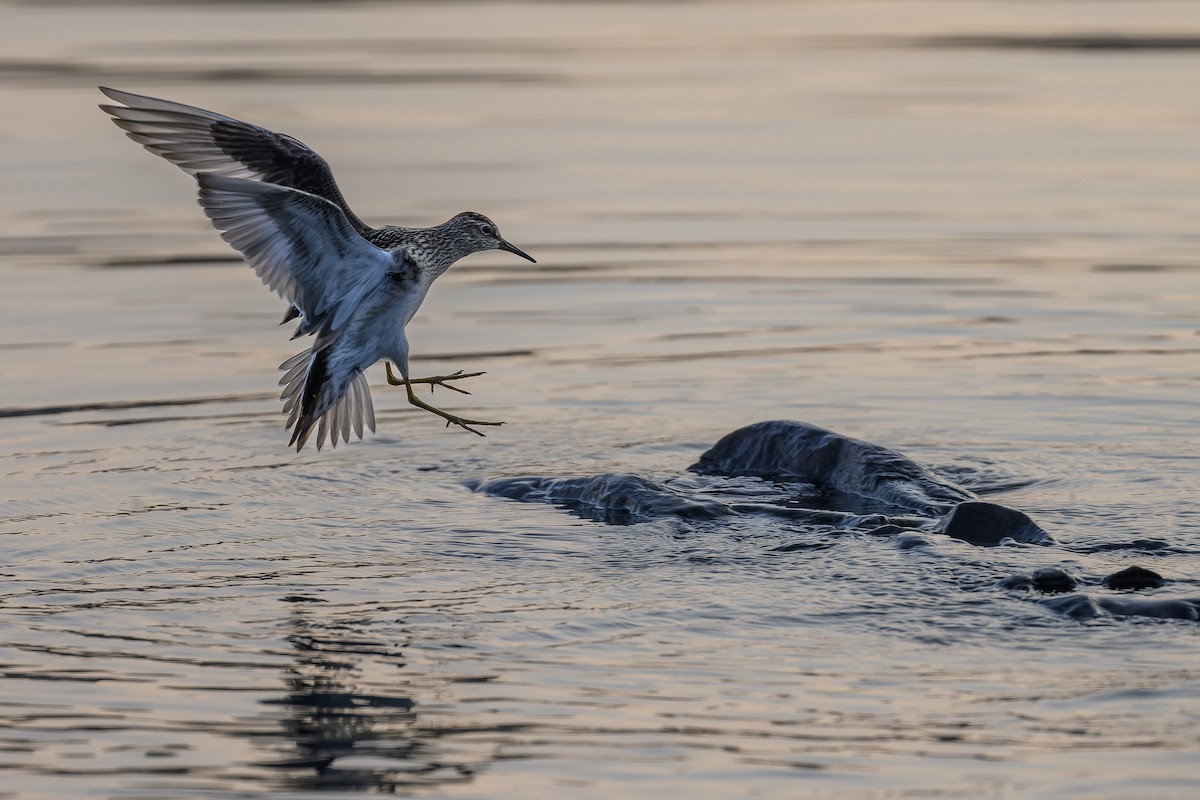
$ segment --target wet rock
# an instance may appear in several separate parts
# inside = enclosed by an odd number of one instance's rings
[[[1007,589],[1021,591],[1032,591],[1034,587],[1032,577],[1024,574],[1018,574],[1005,579],[1000,582],[1001,587]]]
[[[930,546],[933,543],[927,538],[917,534],[905,533],[897,538],[895,544],[898,549],[907,550]]]
[[[1040,601],[1048,608],[1073,619],[1091,619],[1101,616],[1104,612],[1095,599],[1083,594],[1071,594]]]
[[[1132,566],[1104,578],[1103,583],[1106,587],[1116,590],[1136,590],[1162,587],[1166,581],[1157,572],[1138,566]]]
[[[474,484],[475,490],[526,502],[544,502],[565,507],[584,517],[618,524],[667,517],[689,520],[708,520],[738,515],[771,516],[792,524],[870,531],[874,535],[901,536],[901,531],[936,531],[977,545],[994,546],[1011,542],[1047,544],[1054,541],[1024,513],[982,500],[894,451],[799,421],[767,421],[744,427],[723,437],[688,469],[693,475],[660,482],[625,473],[574,478],[534,477],[503,478]],[[927,541],[911,537],[897,543],[903,548],[923,546]],[[761,486],[747,479],[770,479]]]
[[[1060,594],[1073,591],[1078,585],[1078,581],[1062,569],[1050,567],[1036,570],[1031,577],[1032,588],[1044,594]]]
[[[882,502],[900,509],[926,516],[940,517],[956,504],[976,498],[972,493],[941,478],[897,452],[802,422],[776,420],[757,423],[734,431],[717,442],[689,470],[700,474],[761,477],[776,480],[801,480],[825,488]]]
[[[755,503],[735,502],[727,506],[736,513],[774,517],[791,522],[813,525],[824,525],[839,528],[848,529],[880,524],[883,517],[877,514],[866,515],[836,510],[807,508],[789,505],[787,506],[770,503]]]
[[[999,585],[1003,588],[1024,591],[1035,591],[1045,594],[1061,594],[1073,591],[1079,586],[1078,580],[1062,569],[1052,567],[1038,569],[1032,575],[1020,574],[1004,579]]]
[[[852,530],[872,536],[893,538],[897,548],[907,550],[931,547],[930,533],[939,533],[976,545],[990,547],[1008,544],[1053,544],[1053,539],[1023,512],[983,500],[891,450],[800,422],[768,421],[742,428],[722,438],[690,468],[692,475],[657,481],[626,473],[564,478],[529,476],[480,481],[470,484],[476,491],[520,501],[549,503],[566,508],[583,517],[618,524],[668,518],[685,527],[687,522],[749,516],[773,518],[799,536],[772,548],[773,552],[801,554],[830,548],[837,543],[837,531]],[[1061,568],[1051,567],[1010,577],[999,583],[1003,588],[1057,596],[1036,599],[1047,608],[1072,619],[1086,620],[1106,615],[1185,620],[1200,620],[1200,598],[1168,599],[1105,595],[1094,597],[1078,592],[1079,580]],[[1108,576],[1102,582],[1111,590],[1161,587],[1166,581],[1154,571],[1134,566]],[[1167,543],[1147,539],[1121,544],[1097,544],[1100,549],[1169,550]],[[698,563],[708,563],[711,557],[690,555]],[[761,487],[753,478],[769,479]]]
[[[663,483],[628,474],[607,474],[590,477],[572,478],[557,478],[526,476],[475,482],[471,487],[487,494],[525,502],[542,502],[564,507],[588,519],[618,524],[624,524],[665,517],[674,517],[692,520],[710,520],[733,514],[734,510],[722,503],[705,499],[685,496]]]
[[[1095,598],[1082,594],[1071,594],[1040,601],[1048,608],[1074,619],[1092,619],[1106,614],[1114,616],[1130,616],[1191,621],[1200,620],[1200,598],[1152,599],[1129,597],[1100,596]]]
[[[940,532],[957,539],[981,546],[998,546],[1008,539],[1025,544],[1052,544],[1054,540],[1023,512],[996,504],[982,501],[967,501],[956,505],[940,527]]]
[[[1097,604],[1110,614],[1118,616],[1138,616],[1165,619],[1172,619],[1193,621],[1200,620],[1200,599],[1148,599],[1142,598],[1101,596],[1096,599]]]

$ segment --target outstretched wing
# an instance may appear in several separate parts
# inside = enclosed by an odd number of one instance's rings
[[[312,330],[339,331],[364,297],[388,278],[388,274],[412,270],[412,262],[404,248],[387,251],[370,244],[352,228],[343,210],[326,199],[301,191],[269,183],[205,173],[196,175],[200,187],[199,202],[225,240],[240,252],[266,285],[299,308]]]
[[[361,233],[372,230],[351,212],[335,182],[329,166],[321,156],[293,137],[200,108],[99,86],[101,92],[121,105],[100,105],[101,109],[113,116],[114,123],[126,131],[128,137],[192,175],[207,173],[261,181],[301,190],[330,201],[344,211],[352,227]]]

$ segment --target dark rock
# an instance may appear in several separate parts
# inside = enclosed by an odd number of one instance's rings
[[[1092,598],[1082,594],[1071,594],[1040,601],[1048,608],[1073,619],[1092,619],[1102,615],[1103,611],[1097,602]]]
[[[1000,584],[1002,588],[1027,591],[1037,591],[1044,594],[1060,594],[1070,592],[1077,588],[1078,582],[1075,578],[1065,571],[1059,568],[1042,568],[1035,571],[1032,575],[1020,574],[1004,579]]]
[[[477,491],[525,502],[542,502],[562,506],[586,518],[617,524],[625,524],[670,516],[693,520],[710,520],[733,514],[733,510],[724,504],[715,501],[685,496],[663,483],[628,474],[608,474],[582,478],[516,477],[477,482],[471,486]]]
[[[1018,574],[1005,579],[999,583],[1002,588],[1021,591],[1029,591],[1033,590],[1034,586],[1031,576],[1023,574]]]
[[[620,524],[667,517],[701,521],[740,515],[771,516],[796,524],[868,531],[875,536],[896,536],[901,549],[925,546],[929,540],[903,531],[937,531],[977,545],[994,546],[1011,542],[1048,544],[1054,541],[1024,513],[985,501],[894,451],[801,422],[776,420],[749,425],[723,437],[689,468],[693,475],[660,482],[626,474],[574,478],[532,477],[503,478],[473,484],[477,491],[527,502],[543,502],[562,506],[586,518]],[[760,487],[752,478],[768,479]]]
[[[585,518],[621,524],[664,518],[703,521],[746,515],[775,518],[792,530],[807,528],[810,539],[797,538],[772,548],[780,554],[828,549],[839,540],[828,529],[860,531],[872,536],[894,537],[896,548],[906,550],[931,546],[928,533],[940,533],[975,545],[1052,544],[1054,540],[1023,512],[980,499],[894,451],[800,422],[768,421],[742,428],[722,438],[691,467],[692,476],[656,481],[625,473],[573,478],[519,477],[474,482],[474,490],[519,501],[548,503],[564,507]],[[1091,619],[1102,615],[1131,616],[1194,621],[1200,619],[1200,598],[1167,599],[1106,595],[1093,597],[1076,591],[1080,581],[1063,569],[1052,567],[1010,577],[999,583],[1004,588],[1059,596],[1036,599],[1045,607],[1073,619]],[[1103,584],[1114,590],[1156,588],[1167,582],[1154,571],[1134,566],[1105,577]],[[1088,552],[1111,549],[1169,550],[1160,540],[1141,539],[1127,543],[1096,543]],[[698,564],[715,560],[711,556],[689,555]],[[308,596],[289,596],[289,602],[307,602]],[[776,482],[757,487],[754,477]]]
[[[1025,544],[1052,544],[1054,540],[1024,513],[1004,506],[982,501],[968,501],[957,504],[940,527],[941,532],[954,538],[981,546],[998,546],[1006,539]]]
[[[1107,614],[1115,616],[1135,616],[1162,619],[1172,619],[1190,621],[1200,620],[1200,598],[1165,599],[1161,600],[1129,597],[1100,596],[1093,598],[1083,594],[1071,594],[1040,601],[1048,608],[1075,619],[1091,619]]]
[[[956,504],[976,498],[972,493],[941,478],[897,452],[801,422],[777,420],[757,423],[737,430],[725,436],[701,456],[688,470],[706,475],[755,476],[778,480],[801,480],[828,489],[873,500],[925,516],[940,517]]]
[[[1030,579],[1032,587],[1039,592],[1046,594],[1059,594],[1073,591],[1078,585],[1077,580],[1060,568],[1042,568],[1035,571]]]
[[[1104,578],[1103,583],[1106,587],[1116,590],[1136,590],[1162,587],[1166,581],[1157,572],[1138,566],[1132,566]]]
[[[1118,616],[1138,616],[1165,619],[1173,619],[1193,621],[1200,620],[1200,599],[1152,599],[1128,597],[1101,596],[1095,601],[1108,613]]]

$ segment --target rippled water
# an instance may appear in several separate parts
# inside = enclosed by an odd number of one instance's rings
[[[1169,584],[1139,597],[1197,597],[1200,519],[1196,511],[1200,177],[1200,8],[1187,2],[893,3],[784,3],[0,4],[0,377],[0,534],[0,798],[219,798],[384,792],[423,797],[1194,797],[1200,790],[1200,632],[1196,622],[1111,616],[1079,621],[1000,581],[1042,567],[1063,567],[1097,595],[1100,577],[1133,564],[1160,572]],[[373,374],[379,434],[332,451],[291,453],[278,408],[275,365],[299,349],[275,323],[283,310],[206,225],[187,177],[130,144],[96,108],[98,82],[200,105],[293,133],[326,155],[357,212],[375,223],[434,224],[467,207],[489,214],[538,265],[500,254],[471,257],[442,278],[409,330],[415,372],[482,368],[469,397],[438,395],[443,406],[509,422],[486,439],[443,429]],[[734,427],[773,417],[800,419],[897,449],[991,499],[1028,512],[1059,545],[980,548],[942,537],[923,547],[752,516],[699,523],[667,518],[617,526],[470,491],[475,481],[506,476],[629,473],[670,481]]]

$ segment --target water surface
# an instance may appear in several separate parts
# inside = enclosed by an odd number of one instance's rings
[[[217,4],[0,3],[0,175],[0,474],[0,673],[0,798],[219,798],[377,793],[446,798],[888,797],[1185,798],[1200,792],[1200,630],[1194,622],[1112,617],[1075,621],[999,581],[1044,566],[1063,567],[1087,582],[1136,563],[1170,580],[1147,597],[1198,596],[1200,517],[1195,509],[1200,280],[1198,109],[1200,9],[1184,2],[1040,3],[934,2]],[[509,423],[480,440],[411,408],[373,372],[379,434],[334,450],[287,450],[274,366],[299,349],[275,323],[284,310],[206,225],[187,177],[126,141],[97,109],[99,83],[198,104],[298,135],[328,158],[357,213],[375,223],[434,224],[465,208],[487,213],[538,265],[498,253],[464,260],[439,281],[409,331],[415,371],[486,370],[469,397],[435,395],[443,407]],[[924,548],[753,518],[707,523],[657,520],[622,526],[473,493],[467,483],[489,477],[625,472],[669,480],[730,429],[768,418],[797,418],[897,449],[991,499],[1029,512],[1060,546],[980,548],[944,539]]]

